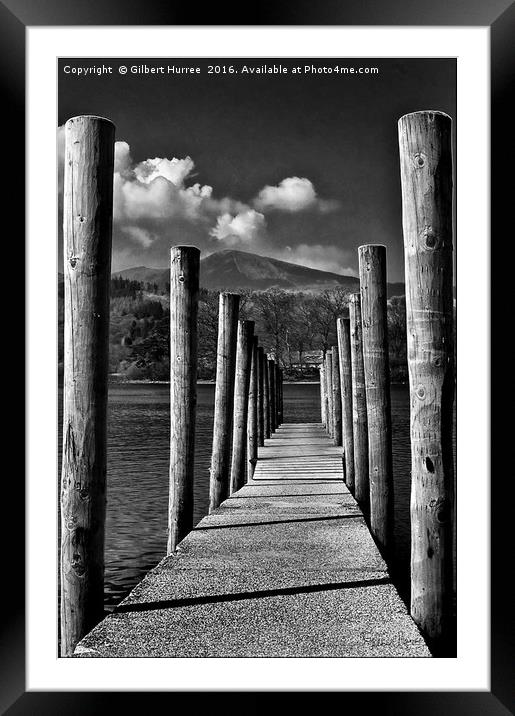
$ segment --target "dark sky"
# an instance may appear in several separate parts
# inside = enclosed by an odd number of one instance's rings
[[[357,247],[364,243],[384,243],[388,248],[389,281],[404,280],[397,130],[397,120],[402,114],[423,109],[442,110],[456,119],[456,63],[454,59],[287,59],[187,59],[95,59],[59,61],[59,125],[78,113],[102,115],[114,120],[118,144],[116,153],[113,249],[113,270],[139,265],[167,266],[170,244],[196,243],[204,254],[224,248],[236,248],[341,273],[357,272]],[[319,67],[378,67],[379,74],[305,73],[304,65]],[[112,74],[80,76],[64,72],[65,67],[88,68],[103,66],[112,67]],[[288,74],[244,74],[243,66],[258,68],[264,65],[288,67]],[[132,66],[165,67],[165,74],[134,74],[129,70]],[[201,67],[200,74],[168,74],[168,66]],[[207,74],[208,65],[233,66],[238,73]],[[121,64],[130,68],[126,75],[119,74]],[[299,65],[301,73],[291,72]]]

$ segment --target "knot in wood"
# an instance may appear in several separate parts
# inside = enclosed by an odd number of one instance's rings
[[[427,156],[422,152],[418,152],[414,154],[413,159],[413,164],[417,170],[421,168],[425,165],[427,160]]]
[[[444,499],[438,501],[435,508],[435,512],[436,520],[441,524],[448,522],[450,520],[451,512],[449,502]]]
[[[422,231],[420,236],[426,248],[430,249],[434,249],[437,245],[438,241],[438,236],[436,232],[432,226],[426,226]]]
[[[422,384],[418,385],[415,391],[416,396],[421,400],[425,400],[426,394],[425,388]]]
[[[81,555],[75,552],[72,557],[71,564],[72,569],[78,576],[82,576],[85,572],[85,567]]]

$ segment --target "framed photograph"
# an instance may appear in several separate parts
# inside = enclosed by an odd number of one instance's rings
[[[502,621],[506,596],[495,589],[495,550],[508,521],[489,512],[496,480],[489,467],[489,239],[509,202],[499,205],[509,188],[496,175],[512,54],[513,6],[463,11],[451,3],[433,15],[407,3],[387,4],[380,11],[349,5],[342,11],[276,8],[239,23],[195,25],[156,2],[123,9],[111,1],[98,7],[9,1],[1,7],[6,96],[17,119],[12,146],[26,146],[26,177],[16,177],[19,197],[26,182],[26,218],[27,375],[26,570],[25,612],[15,610],[1,650],[7,681],[1,698],[8,713],[87,713],[120,692],[342,691],[405,714],[438,708],[457,713],[505,713],[510,704],[508,643]],[[408,383],[404,292],[409,265],[403,247],[411,181],[401,162],[415,128],[405,118],[426,111],[440,127],[431,142],[446,134],[450,157],[448,218],[454,250],[449,254],[451,311],[457,318],[455,447],[456,471],[455,556],[446,562],[455,603],[456,634],[447,631],[441,648],[430,640],[428,623],[410,598],[410,395]],[[62,455],[70,450],[63,433],[63,395],[83,369],[67,380],[65,352],[80,345],[61,329],[71,305],[62,300],[69,267],[74,261],[75,192],[101,191],[104,150],[112,211],[112,250],[106,260],[110,323],[105,366],[109,374],[108,481],[102,614],[63,648],[71,620],[80,620],[79,597],[63,621],[58,543],[82,560],[76,531],[68,544],[60,539],[59,488]],[[361,291],[377,259],[388,318],[393,465],[392,547],[374,517],[383,504],[361,503],[347,463],[342,489],[350,498],[344,514],[316,511],[339,489],[330,482],[346,447],[341,342],[336,316],[348,315],[349,295]],[[262,441],[269,461],[254,462],[249,409],[254,367],[258,416],[259,357],[249,350],[240,447],[237,428],[238,382],[224,394],[219,361],[222,308],[217,316],[219,293],[239,295],[239,318],[253,323],[266,358],[269,439]],[[230,394],[232,463],[241,459],[262,500],[286,493],[277,478],[305,500],[297,511],[276,513],[277,535],[264,531],[245,576],[231,569],[239,540],[250,540],[249,524],[270,525],[271,511],[249,498],[236,476],[217,495],[215,473],[222,470],[227,432],[221,413]],[[200,248],[200,301],[190,249],[177,255],[179,287],[187,289],[193,273],[199,349],[190,353],[171,327],[174,247]],[[190,418],[194,421],[195,494],[168,502],[169,442]],[[348,517],[355,508],[368,527],[359,559],[375,563],[366,572],[346,555],[344,568],[324,551],[331,519],[349,524],[338,550],[358,539]],[[163,588],[167,567],[205,548],[209,538],[215,584],[186,582],[172,594]],[[310,606],[325,611],[314,636],[306,634],[305,594],[334,599],[334,622],[326,619],[332,607]],[[293,521],[307,544],[317,544],[326,579],[303,565]],[[91,143],[89,186],[74,178],[74,143]],[[183,361],[177,423],[168,406],[173,357]],[[392,612],[364,639],[368,598]],[[228,525],[216,510],[229,493],[241,502]],[[180,645],[186,626],[219,648]],[[234,371],[242,371],[244,337],[234,331]],[[425,228],[426,247],[439,243],[442,229]],[[185,621],[162,615],[177,606],[191,610]],[[184,433],[170,449],[182,466],[191,458],[180,453]],[[334,636],[355,622],[357,640]],[[77,505],[61,518],[67,527],[77,522]],[[94,362],[88,370],[102,372],[102,351],[95,349]],[[337,384],[323,382],[332,365],[341,377]],[[196,528],[182,552],[175,549],[194,524]],[[19,485],[10,486],[13,503],[22,504]],[[360,607],[347,595],[365,589]],[[433,461],[425,457],[425,470],[435,472]],[[190,518],[180,512],[190,499]],[[325,477],[316,487],[313,472]],[[226,606],[236,593],[233,613]],[[429,157],[418,153],[421,168]]]

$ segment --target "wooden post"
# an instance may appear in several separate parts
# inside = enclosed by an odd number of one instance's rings
[[[283,392],[284,388],[284,371],[282,367],[280,370],[280,384],[279,382],[280,388],[279,394],[280,404],[280,410],[279,412],[280,424],[282,424],[284,420],[284,396]]]
[[[455,628],[453,613],[453,544],[454,478],[452,438],[455,379],[453,296],[452,157],[452,119],[442,112],[423,111],[403,116],[399,121],[399,133],[405,262],[408,358],[411,401],[411,614],[423,632],[437,648],[454,648]]]
[[[275,371],[275,362],[273,359],[269,359],[268,361],[269,389],[269,403],[270,425],[270,429],[271,433],[275,432],[276,428],[276,401],[275,380],[276,376]]]
[[[325,382],[325,363],[324,361],[319,365],[320,379],[320,392],[321,414],[321,422],[327,430],[326,406]]]
[[[63,397],[63,439],[61,489],[61,610],[61,656],[71,656],[78,641],[102,619],[104,611],[104,545],[106,490],[107,396],[110,273],[111,267],[114,144],[115,127],[109,120],[91,116],[80,116],[67,120],[65,127],[65,157],[63,215],[64,245],[64,372]]]
[[[323,357],[324,388],[325,410],[325,418],[326,416],[325,427],[328,434],[330,430],[329,395],[329,383],[327,363],[327,353]]]
[[[331,350],[332,358],[332,386],[333,432],[333,441],[336,446],[342,446],[342,401],[340,379],[339,358],[338,347],[334,345]]]
[[[344,448],[345,464],[345,480],[348,487],[352,494],[355,494],[354,440],[353,435],[352,402],[352,374],[351,357],[350,334],[350,319],[341,317],[337,319],[337,326],[341,395],[342,417],[342,443]]]
[[[276,380],[275,384],[276,394],[276,427],[279,427],[281,423],[281,405],[280,407],[281,399],[281,370],[277,363],[275,367],[276,371]]]
[[[258,345],[258,359],[257,363],[258,371],[258,396],[257,409],[258,429],[258,446],[264,446],[265,423],[264,406],[264,381],[265,375],[264,360],[264,352],[262,347]]]
[[[359,292],[350,296],[349,312],[350,322],[350,330],[352,385],[352,418],[354,461],[354,495],[364,514],[368,516],[370,499],[369,490],[368,434],[367,410],[363,358],[362,333],[361,300]]]
[[[384,556],[390,556],[392,546],[393,528],[393,486],[390,395],[387,322],[386,247],[379,245],[359,246],[359,266],[361,289],[363,350],[368,427],[370,502],[370,524],[371,530]]]
[[[326,384],[328,404],[328,432],[330,437],[334,438],[334,425],[333,396],[332,361],[332,351],[328,350],[326,354]]]
[[[222,501],[226,499],[229,493],[230,462],[231,454],[233,410],[234,406],[234,390],[237,338],[238,314],[240,297],[236,294],[228,293],[220,293],[219,309],[216,382],[212,455],[210,473],[210,498],[209,513],[217,508]]]
[[[247,480],[252,479],[258,457],[258,344],[258,338],[254,335],[252,344],[251,365],[248,407],[248,420],[247,433],[248,437],[247,448]]]
[[[264,438],[268,440],[271,436],[270,413],[269,371],[269,362],[266,354],[264,352],[263,357],[263,363],[264,371],[263,375],[264,381],[264,401],[263,405],[264,409]]]
[[[176,246],[171,248],[170,292],[170,445],[168,533],[167,554],[174,552],[178,543],[186,536],[193,526],[193,489],[196,405],[197,395],[197,357],[198,351],[197,328],[200,250],[191,246]]]
[[[230,495],[244,485],[246,480],[246,457],[248,416],[250,381],[254,327],[254,321],[245,320],[238,323],[234,402],[233,419],[233,437],[230,485]]]

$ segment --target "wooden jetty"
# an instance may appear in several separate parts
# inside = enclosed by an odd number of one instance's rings
[[[371,536],[362,513],[343,481],[341,448],[335,447],[320,423],[297,424],[283,423],[259,450],[253,478],[196,526],[172,554],[161,561],[116,609],[76,646],[75,657],[430,657],[428,648],[391,581],[387,568]]]
[[[170,473],[168,554],[103,622],[103,592],[106,471],[107,379],[114,127],[108,120],[91,116],[72,118],[66,125],[66,157],[64,220],[65,276],[65,348],[63,454],[61,489],[61,656],[454,656],[456,623],[453,607],[453,520],[454,510],[452,436],[455,361],[452,289],[452,189],[451,118],[433,111],[408,114],[399,120],[410,388],[411,492],[411,604],[408,612],[391,582],[387,565],[393,553],[393,477],[385,247],[371,243],[359,248],[360,294],[350,297],[349,317],[335,317],[338,345],[327,347],[320,370],[321,423],[291,424],[284,421],[282,356],[266,354],[250,320],[239,320],[239,294],[220,294],[209,514],[192,530],[198,333],[199,250],[190,246],[172,246],[170,271]]]

